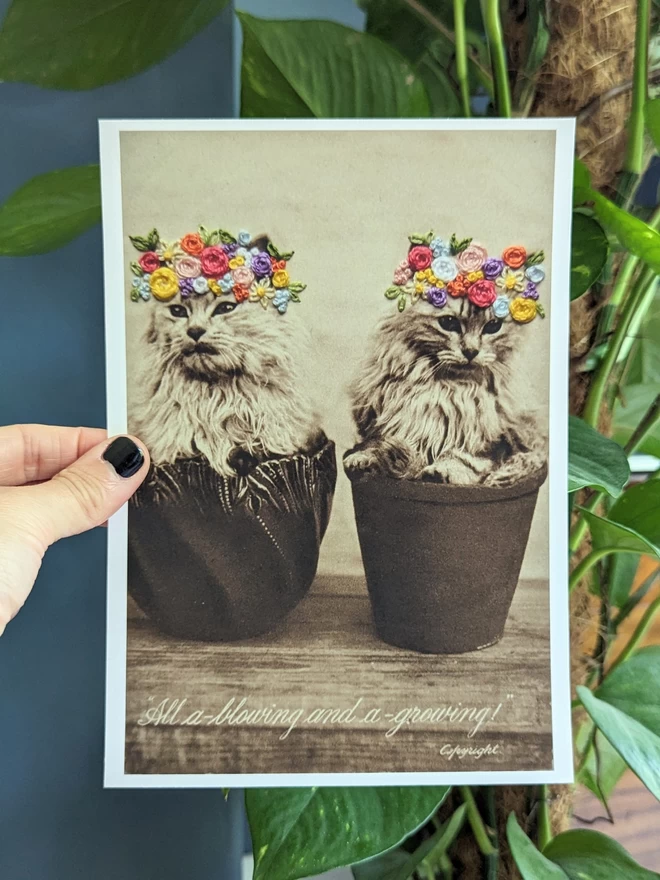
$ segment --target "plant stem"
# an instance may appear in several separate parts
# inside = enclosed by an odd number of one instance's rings
[[[644,112],[645,105],[648,98],[648,62],[650,19],[650,0],[637,0],[637,5],[632,103],[630,115],[628,122],[628,136],[623,169],[637,176],[642,173],[644,156],[644,131],[645,127]]]
[[[468,118],[471,116],[470,95],[467,56],[467,47],[465,21],[465,0],[454,0],[453,6],[454,10],[454,27],[456,51],[456,72],[459,85],[462,107],[464,117]]]
[[[622,549],[615,546],[607,546],[609,547],[598,548],[590,552],[576,567],[572,573],[569,580],[569,593],[573,591],[577,585],[582,579],[600,560],[606,556],[616,552],[633,552]]]
[[[660,609],[660,597],[657,597],[648,607],[638,624],[630,639],[616,659],[611,665],[608,670],[608,675],[618,666],[629,658],[636,651],[647,632],[652,622],[654,617]]]
[[[488,786],[486,790],[486,811],[488,826],[487,830],[495,852],[487,857],[487,880],[498,880],[499,870],[499,855],[497,825],[497,813],[495,799],[495,790],[493,786]]]
[[[478,846],[483,855],[487,857],[492,855],[495,851],[492,845],[471,790],[468,786],[460,786],[460,792],[466,806],[468,819]]]
[[[498,116],[508,118],[512,116],[512,108],[504,37],[500,17],[499,0],[482,0],[482,9],[493,74],[496,110]]]
[[[549,794],[548,785],[540,785],[538,809],[537,830],[537,841],[539,850],[542,852],[551,840],[553,836],[551,827],[548,804],[549,798]]]

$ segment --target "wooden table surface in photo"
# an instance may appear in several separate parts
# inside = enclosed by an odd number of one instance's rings
[[[127,659],[126,773],[263,773],[417,771],[538,770],[552,768],[549,614],[547,581],[520,581],[502,640],[488,649],[467,654],[445,656],[420,654],[389,646],[376,637],[364,580],[359,578],[319,577],[308,595],[275,632],[245,641],[222,644],[184,641],[164,636],[134,607],[129,611]],[[471,737],[476,722],[421,721],[405,724],[388,736],[406,709],[438,709],[449,706],[495,709],[501,703],[501,709]],[[271,707],[303,712],[287,736],[291,717],[277,723],[228,723],[229,713],[243,701],[243,712]],[[315,710],[343,710],[345,719],[354,706],[348,722],[303,721]],[[455,747],[472,750],[472,754],[452,753]],[[232,707],[222,715],[222,709],[233,699]]]

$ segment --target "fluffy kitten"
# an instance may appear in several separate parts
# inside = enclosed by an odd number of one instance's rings
[[[146,442],[154,464],[173,463],[176,459],[204,455],[216,471],[227,476],[245,475],[258,463],[269,458],[287,456],[319,447],[322,437],[311,402],[303,392],[300,364],[300,330],[293,316],[246,302],[238,304],[228,297],[208,293],[183,299],[178,295],[168,302],[150,301],[151,317],[144,339],[144,374],[141,380],[142,402],[134,407],[130,430]]]
[[[353,412],[361,442],[343,458],[346,469],[378,472],[398,478],[426,478],[459,485],[507,485],[539,468],[545,462],[545,441],[524,399],[518,399],[513,389],[513,359],[519,327],[511,321],[503,322],[493,317],[492,310],[475,307],[466,297],[451,298],[441,310],[422,300],[400,313],[390,313],[380,322],[373,344],[352,390]]]

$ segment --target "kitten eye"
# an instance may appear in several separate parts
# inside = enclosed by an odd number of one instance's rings
[[[169,306],[169,310],[171,315],[176,318],[183,318],[188,317],[187,309],[182,305],[177,304]]]
[[[441,316],[438,320],[439,326],[444,330],[451,332],[461,332],[461,324],[458,318],[451,316]]]
[[[218,315],[227,314],[233,311],[237,307],[237,303],[229,301],[223,301],[218,304],[212,313],[212,317]]]
[[[483,329],[482,334],[495,334],[501,329],[502,325],[502,320],[494,319],[487,322]]]

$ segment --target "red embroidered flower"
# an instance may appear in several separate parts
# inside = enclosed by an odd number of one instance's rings
[[[249,298],[249,290],[245,287],[241,285],[234,285],[233,290],[234,295],[236,302],[241,303]]]
[[[271,257],[271,261],[273,272],[286,269],[286,260],[278,260],[274,257]]]
[[[199,256],[204,249],[204,244],[199,234],[195,233],[188,233],[181,240],[181,246],[184,251],[193,256]]]
[[[447,290],[450,295],[454,297],[457,297],[466,295],[470,286],[465,274],[458,274],[455,279],[447,284]]]
[[[428,268],[431,264],[433,258],[433,254],[430,248],[426,246],[418,245],[411,248],[408,255],[408,262],[411,268],[416,271],[422,271]]]
[[[227,255],[220,247],[213,246],[204,249],[201,253],[201,258],[202,271],[209,276],[221,276],[227,273],[229,266],[229,261]]]
[[[481,308],[487,308],[493,304],[497,296],[495,284],[489,280],[483,279],[475,282],[469,287],[467,295],[469,300],[475,305]]]
[[[141,254],[138,260],[140,266],[145,273],[152,273],[160,268],[160,260],[157,254],[152,251],[148,251]]]
[[[525,262],[527,258],[527,254],[525,248],[521,246],[510,246],[502,253],[502,258],[507,265],[514,269],[520,268]]]

